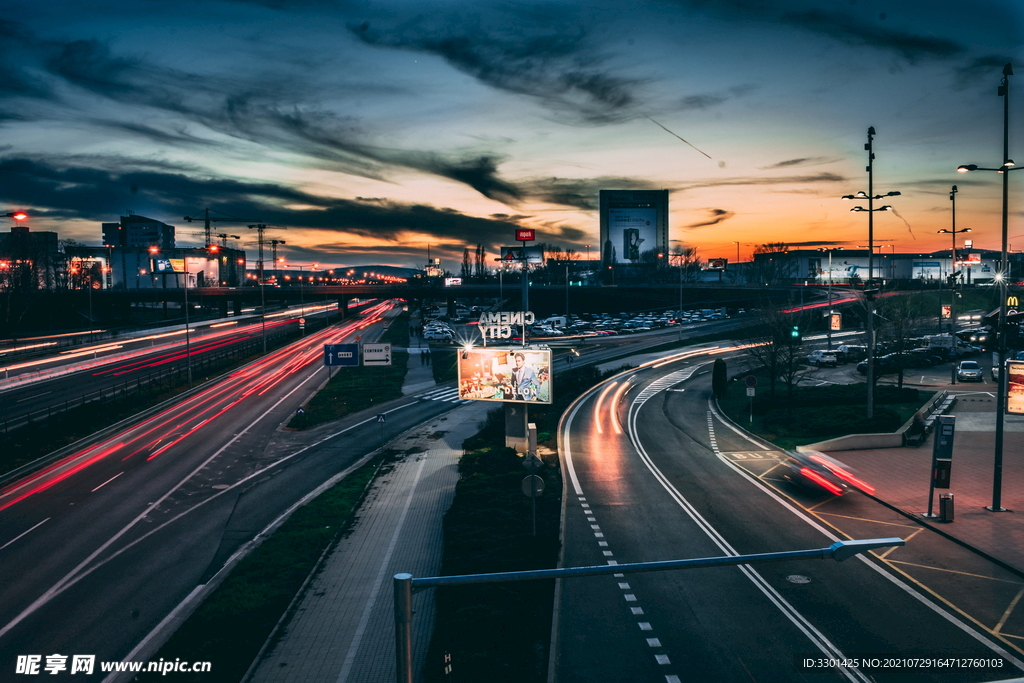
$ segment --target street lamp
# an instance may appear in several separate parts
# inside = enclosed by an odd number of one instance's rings
[[[955,197],[958,191],[957,186],[953,185],[950,192],[951,208],[951,229],[941,229],[936,232],[951,234],[952,243],[951,248],[951,259],[949,281],[952,295],[951,299],[950,318],[951,349],[957,349],[955,304],[956,302],[956,292],[955,285],[957,276],[956,267],[956,234],[971,232],[971,228],[956,229],[955,212]],[[956,375],[954,371],[951,375],[951,383],[956,384]]]
[[[827,334],[827,349],[832,351],[832,341],[831,337],[832,327],[832,288],[833,280],[832,257],[832,252],[836,250],[843,250],[843,247],[833,248],[825,248],[823,247],[818,250],[824,252],[828,252],[829,274],[829,279],[827,288],[828,298],[828,311]]]
[[[993,489],[992,505],[985,508],[993,512],[1006,511],[1001,505],[1001,495],[1004,431],[1004,416],[1006,405],[1006,369],[1005,365],[1007,348],[1006,335],[1008,268],[1008,183],[1009,171],[1017,170],[1008,152],[1008,128],[1009,110],[1008,106],[1009,76],[1013,75],[1012,64],[1007,63],[1002,70],[1003,77],[996,94],[1004,99],[1003,148],[1003,164],[996,168],[983,168],[973,164],[962,165],[957,168],[958,172],[964,173],[979,170],[996,172],[1003,175],[1002,194],[1001,257],[999,271],[996,275],[1000,296],[1000,312],[997,336],[999,375],[999,385],[996,397],[996,422],[994,456]]]
[[[867,397],[866,418],[873,419],[874,363],[875,342],[874,335],[874,313],[873,298],[874,292],[871,288],[873,283],[873,258],[874,254],[873,231],[873,220],[874,212],[891,210],[891,206],[885,205],[876,209],[873,205],[874,200],[892,196],[900,196],[900,191],[889,192],[883,195],[875,195],[873,188],[873,163],[875,156],[873,152],[873,138],[876,133],[874,127],[869,127],[867,133],[867,142],[864,147],[868,154],[868,164],[866,168],[868,175],[868,192],[860,191],[856,194],[843,196],[842,200],[867,199],[868,203],[867,209],[860,206],[854,207],[850,211],[859,212],[868,211],[868,234],[869,248],[868,278],[865,291],[865,297],[867,305],[867,326],[868,346],[866,374],[868,388]]]

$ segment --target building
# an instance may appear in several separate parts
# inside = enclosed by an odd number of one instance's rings
[[[57,232],[42,231],[32,232],[28,226],[13,226],[8,234],[0,234],[0,290],[10,291],[45,290],[56,289],[63,274],[63,259],[59,251]]]
[[[869,254],[867,249],[835,249],[830,250],[808,249],[787,249],[756,253],[747,270],[747,281],[765,284],[829,284],[855,284],[865,282],[869,277]],[[923,282],[938,286],[939,282],[946,283],[954,273],[962,285],[993,283],[1002,253],[994,250],[972,249],[969,253],[958,249],[954,260],[949,250],[924,253],[876,253],[871,261],[872,276],[877,281]],[[1022,279],[1018,255],[1013,253],[1010,260],[1011,278]]]
[[[119,223],[102,223],[103,245],[109,247],[136,249],[147,249],[151,247],[156,247],[166,250],[175,248],[175,227],[162,222],[129,212],[128,216],[121,216]]]

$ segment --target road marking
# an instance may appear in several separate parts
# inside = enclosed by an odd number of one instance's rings
[[[46,395],[52,393],[52,391],[43,392],[37,393],[32,396],[25,398],[17,400],[16,403],[20,403],[26,401],[31,400],[40,396]]]
[[[89,492],[94,492],[111,482],[123,474],[125,473],[123,471],[115,475],[109,479],[93,489]]]
[[[904,581],[862,555],[858,554],[856,558],[922,604],[982,644],[1006,659],[1019,669],[1024,671],[1024,663],[1004,648],[986,637],[963,621],[923,596]],[[840,540],[839,537],[811,518],[795,505],[783,499],[784,494],[769,487],[726,458],[720,457],[721,461],[759,488],[766,494],[807,524],[821,532],[825,537],[834,542]],[[929,594],[984,630],[989,630],[985,626],[927,587],[895,566],[896,560],[884,560],[885,564],[893,571],[900,574],[923,591]],[[709,410],[722,424],[736,433],[752,441],[751,437],[747,436],[720,414],[709,399]],[[998,634],[1005,638],[1007,634]]]
[[[1003,626],[1009,616],[1012,612],[1024,593],[1024,586],[1013,599],[1007,608],[997,624],[993,629],[993,632],[1000,633]]]
[[[641,631],[651,631],[652,627],[650,623],[648,622],[638,622],[638,625]]]
[[[1021,585],[1021,581],[1015,581],[1004,579],[1000,579],[988,576],[967,572],[928,565],[897,560],[888,560],[889,563],[928,569],[951,574],[986,579],[992,581],[1008,583],[1016,585]]]
[[[647,638],[646,641],[649,647],[662,647],[660,640],[657,638]]]
[[[4,549],[40,526],[51,519],[51,517],[48,517],[16,537],[12,539],[2,546],[0,546],[0,550]]]

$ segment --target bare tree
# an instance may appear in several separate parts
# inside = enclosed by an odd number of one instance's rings
[[[788,256],[789,247],[784,243],[777,242],[764,244],[755,247],[753,260],[751,265],[752,281],[769,285],[783,284],[794,278],[795,266],[795,261]]]
[[[912,294],[898,294],[879,298],[876,302],[876,336],[888,345],[891,353],[904,354],[915,346],[910,339],[921,334],[925,323],[924,317],[927,312],[927,303],[921,292]],[[903,388],[905,370],[907,366],[906,357],[900,354],[897,358],[898,378],[898,388]]]

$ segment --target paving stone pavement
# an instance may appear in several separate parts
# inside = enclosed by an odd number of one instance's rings
[[[269,649],[249,679],[255,683],[370,683],[395,681],[392,576],[405,571],[417,576],[434,576],[440,571],[443,514],[450,505],[458,475],[457,466],[463,440],[479,431],[491,406],[485,403],[473,403],[456,409],[404,435],[390,447],[410,453],[375,482],[361,508],[359,518],[349,536],[340,541],[307,588],[278,642]],[[417,673],[421,670],[432,629],[434,609],[432,590],[415,595],[414,658]]]

